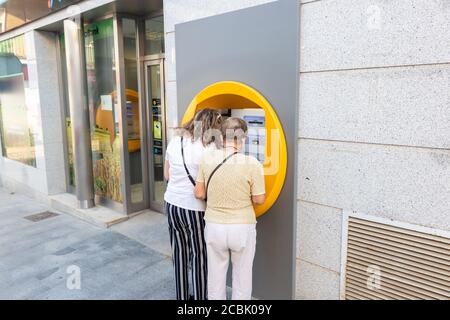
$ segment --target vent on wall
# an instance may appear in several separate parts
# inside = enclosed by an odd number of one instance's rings
[[[416,227],[401,223],[395,224],[388,220],[373,218],[368,216],[345,213],[343,226],[344,236],[342,251],[343,260],[341,274],[341,298],[350,300],[383,299],[405,300],[414,299],[450,299],[450,240],[448,232]]]

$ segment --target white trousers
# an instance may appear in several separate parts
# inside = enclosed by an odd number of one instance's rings
[[[256,244],[256,229],[255,224],[222,224],[206,223],[205,232],[205,237],[207,248],[208,284],[208,300],[226,300],[226,279],[230,255],[231,251],[232,271],[232,300],[250,300],[252,293],[252,270]]]

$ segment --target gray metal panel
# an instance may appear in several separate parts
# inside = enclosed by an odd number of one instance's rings
[[[285,132],[288,151],[288,164],[286,180],[282,191],[277,201],[270,211],[258,220],[257,229],[258,233],[256,258],[254,264],[254,288],[253,295],[258,298],[269,299],[289,299],[294,297],[295,281],[296,200],[297,116],[298,112],[299,44],[299,6],[297,0],[284,0],[177,25],[175,29],[176,40],[178,107],[180,116],[184,114],[186,108],[194,96],[205,87],[215,82],[229,80],[244,82],[262,93],[275,109]]]

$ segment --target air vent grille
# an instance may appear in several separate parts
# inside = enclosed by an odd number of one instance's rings
[[[348,220],[346,259],[344,267],[344,298],[349,300],[356,299],[436,299],[445,300],[450,299],[450,239],[445,237],[426,233],[414,230],[350,216]]]

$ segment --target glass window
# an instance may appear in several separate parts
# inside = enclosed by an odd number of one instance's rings
[[[157,54],[164,53],[165,49],[164,38],[164,21],[163,16],[160,16],[145,20],[145,55]]]
[[[69,183],[71,186],[75,186],[75,180],[74,163],[73,150],[72,131],[70,113],[70,107],[68,99],[68,86],[67,73],[66,56],[64,35],[62,34],[60,37],[61,67],[63,91],[64,106],[65,126],[65,130],[67,146],[67,164],[69,179]]]
[[[23,6],[25,13],[26,22],[29,22],[35,20],[48,14],[54,9],[56,9],[59,4],[59,0],[23,0]],[[53,6],[53,8],[50,7]],[[16,1],[18,0],[13,0]]]
[[[4,32],[20,26],[26,22],[25,11],[24,0],[9,0],[0,5],[1,11],[1,22],[2,28],[0,32]]]
[[[122,26],[124,41],[125,74],[126,96],[127,120],[129,163],[130,177],[131,199],[131,203],[138,203],[144,201],[142,162],[141,139],[140,109],[139,104],[138,71],[136,25],[135,20],[124,18],[122,21]]]
[[[29,90],[27,61],[25,51],[25,46],[24,35],[7,40],[0,43],[0,129],[2,152],[3,156],[13,160],[21,162],[28,165],[36,167],[34,133],[32,128],[33,112],[27,105],[27,101],[33,100],[26,98]]]
[[[55,11],[81,1],[82,0],[0,0],[0,33],[7,31],[45,16]]]
[[[114,54],[114,33],[112,18],[103,21],[85,26],[86,68],[87,72],[88,94],[91,131],[91,139],[93,156],[94,186],[95,194],[119,202],[123,202],[121,174],[121,132],[119,124],[120,114],[120,105],[117,100],[116,85],[116,62]]]

